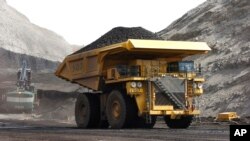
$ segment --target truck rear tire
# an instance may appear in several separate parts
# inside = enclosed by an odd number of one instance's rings
[[[96,128],[99,126],[100,122],[100,109],[99,104],[96,104],[95,101],[99,100],[94,95],[88,94],[79,94],[77,98],[77,100],[75,106],[75,117],[76,123],[78,128]]]
[[[133,99],[127,95],[123,94],[119,91],[117,90],[113,90],[109,95],[107,101],[106,109],[106,113],[109,124],[111,128],[117,129],[131,127],[131,123],[135,120],[135,117],[136,113],[134,112],[136,107],[133,106]]]
[[[181,129],[181,128],[185,129],[183,128],[188,128],[190,125],[193,119],[193,116],[182,116],[178,119],[171,119],[170,116],[164,116],[165,123],[166,123],[169,128]]]

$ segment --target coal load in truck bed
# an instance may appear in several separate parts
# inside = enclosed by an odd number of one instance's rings
[[[158,40],[162,40],[162,38],[151,32],[141,27],[134,27],[130,28],[122,27],[117,27],[115,28],[114,28],[105,34],[95,41],[88,45],[83,48],[82,48],[74,53],[75,54],[86,51],[94,49],[99,48],[113,44],[123,42],[128,40],[129,39],[147,39]]]

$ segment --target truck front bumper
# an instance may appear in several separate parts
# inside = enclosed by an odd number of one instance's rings
[[[194,110],[190,111],[192,110],[187,111],[183,110],[152,110],[148,113],[151,115],[166,116],[164,115],[177,116],[182,116],[182,115],[186,116],[191,115],[189,116],[194,115],[192,116],[196,115],[199,115],[200,113],[200,111],[198,110]]]

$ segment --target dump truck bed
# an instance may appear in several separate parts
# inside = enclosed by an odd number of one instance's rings
[[[183,58],[191,55],[207,53],[207,51],[211,50],[206,43],[202,42],[197,42],[175,41],[152,40],[130,39],[125,42],[123,42],[96,49],[90,50],[83,52],[67,56],[64,60],[59,66],[55,73],[59,77],[67,80],[73,83],[76,83],[83,86],[93,90],[99,91],[100,89],[101,77],[103,72],[103,68],[105,64],[105,59],[108,58],[114,59],[118,59],[122,57],[124,59],[128,59],[135,56],[140,56],[143,58],[149,58],[147,59],[154,58],[178,58],[182,59]]]

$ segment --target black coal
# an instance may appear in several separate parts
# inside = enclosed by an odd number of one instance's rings
[[[99,48],[113,44],[123,42],[128,40],[129,39],[150,39],[157,40],[161,40],[163,39],[152,32],[145,29],[141,27],[134,27],[130,28],[124,27],[117,27],[115,28],[114,28],[99,38],[95,41],[88,45],[82,48],[74,53],[72,54],[75,54],[86,51],[94,49]]]

